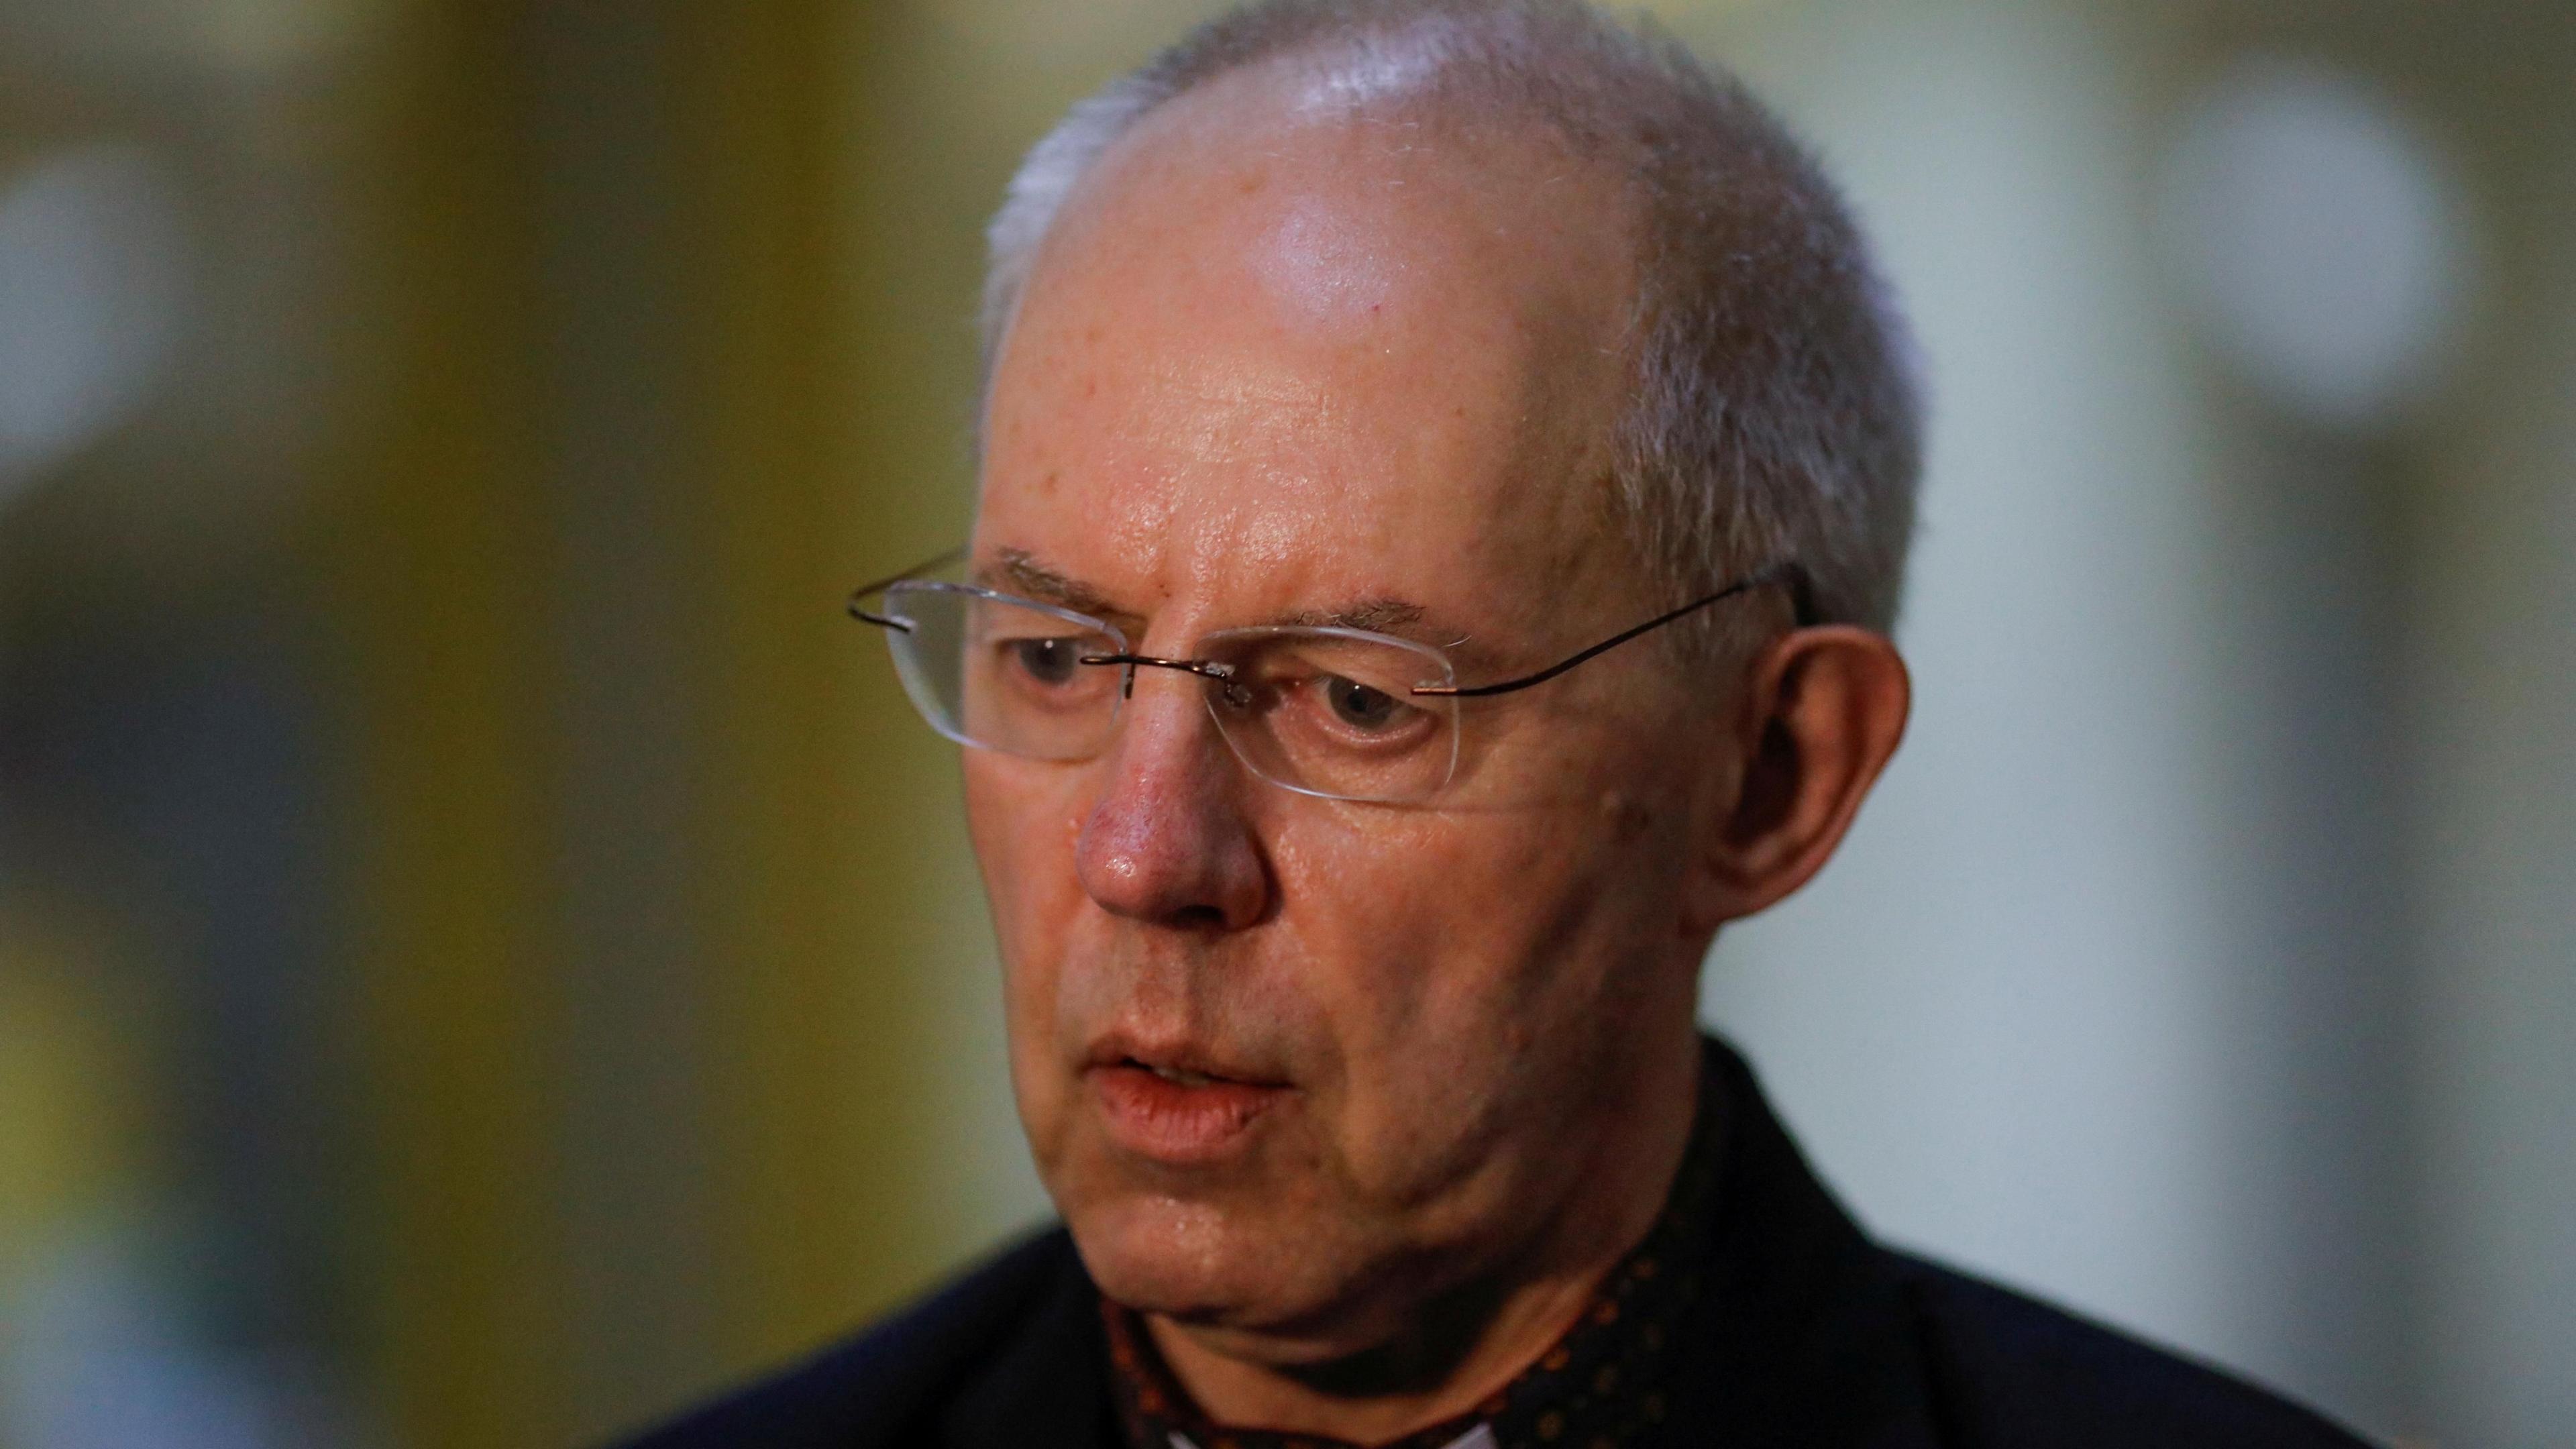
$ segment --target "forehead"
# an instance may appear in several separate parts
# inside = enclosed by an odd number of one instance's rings
[[[1631,270],[1628,207],[1617,180],[1540,131],[1377,109],[1317,111],[1290,72],[1226,76],[1154,113],[1110,150],[1069,200],[1043,247],[996,370],[990,403],[978,549],[1018,548],[1093,581],[1172,596],[1198,580],[1228,575],[1297,588],[1383,589],[1391,572],[1429,570],[1462,586],[1576,567],[1604,546],[1609,425],[1625,378]]]

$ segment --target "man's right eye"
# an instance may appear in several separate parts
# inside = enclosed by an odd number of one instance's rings
[[[1079,668],[1079,658],[1082,651],[1077,640],[1069,638],[1030,638],[1012,641],[1009,647],[1019,668],[1035,681],[1050,685],[1060,685],[1070,682]]]

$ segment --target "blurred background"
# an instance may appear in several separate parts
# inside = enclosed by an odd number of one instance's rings
[[[844,589],[949,546],[963,529],[979,226],[1016,157],[1064,106],[1214,7],[1203,0],[893,0],[471,4],[450,0],[0,0],[0,1447],[553,1446],[626,1428],[863,1319],[1043,1213],[1003,1084],[991,949],[954,808],[953,758],[904,708],[875,640],[838,615]],[[1848,184],[1920,323],[1936,406],[1924,532],[1904,636],[1922,691],[1914,736],[1840,861],[1808,894],[1720,943],[1707,1012],[1745,1044],[1829,1177],[1879,1231],[2235,1366],[2386,1437],[2502,1449],[2576,1443],[2576,21],[2558,0],[1667,0],[1659,17],[1777,101]]]

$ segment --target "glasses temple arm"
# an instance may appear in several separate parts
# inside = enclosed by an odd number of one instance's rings
[[[1516,679],[1480,686],[1422,686],[1410,690],[1413,695],[1458,698],[1488,697],[1522,690],[1546,682],[1609,650],[1692,613],[1758,587],[1779,583],[1791,589],[1795,620],[1801,628],[1816,623],[1806,571],[1794,561],[1767,568],[1707,596],[1684,605],[1595,644],[1539,672]]]
[[[909,633],[913,627],[911,622],[872,612],[862,607],[862,601],[892,586],[946,566],[961,558],[966,550],[959,546],[892,576],[858,587],[847,596],[846,609],[850,616],[864,622]]]

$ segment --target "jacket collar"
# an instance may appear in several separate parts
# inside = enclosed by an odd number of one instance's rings
[[[1888,1256],[1873,1244],[1822,1185],[1770,1108],[1745,1061],[1730,1047],[1710,1038],[1703,1069],[1718,1075],[1729,1111],[1728,1138],[1710,1226],[1709,1273],[1690,1332],[1694,1365],[1676,1398],[1670,1443],[1681,1444],[1844,1446],[1903,1449],[1935,1443],[1932,1394],[1909,1303]]]

